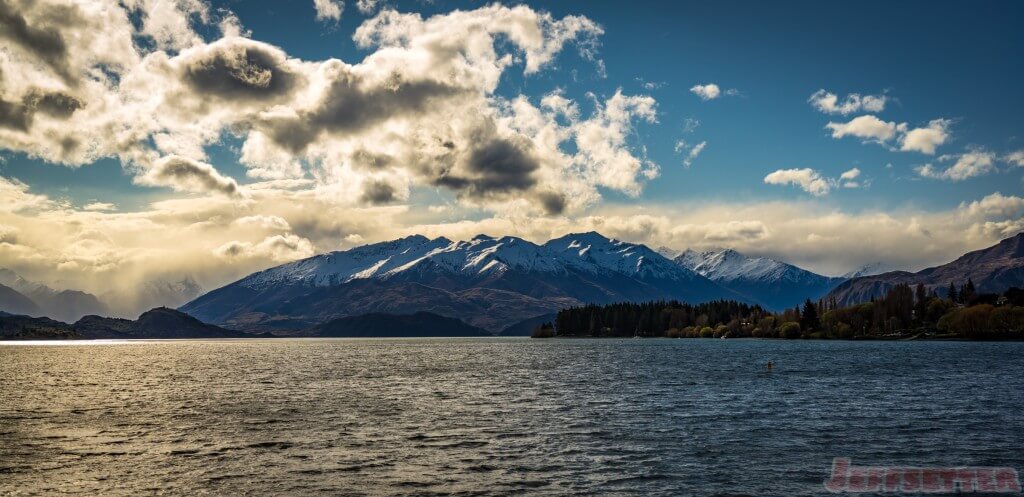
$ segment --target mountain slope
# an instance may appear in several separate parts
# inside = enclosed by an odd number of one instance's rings
[[[529,317],[553,313],[564,307],[583,304],[660,299],[676,299],[697,302],[715,299],[742,297],[640,245],[611,240],[596,233],[583,233],[555,239],[540,245],[515,237],[492,237],[480,235],[468,241],[453,241],[443,238],[429,239],[419,235],[316,256],[258,272],[200,297],[180,308],[202,320],[241,329],[294,329],[334,319],[373,312],[406,314],[421,311],[457,318],[494,332]]]
[[[0,268],[0,284],[8,286],[16,290],[33,301],[37,307],[36,314],[43,315],[62,321],[74,321],[85,315],[92,314],[108,314],[108,308],[94,295],[85,292],[74,290],[57,290],[43,284],[25,279],[8,269]]]
[[[493,336],[482,329],[469,325],[457,319],[426,312],[418,312],[410,315],[373,313],[336,319],[316,326],[309,330],[309,336],[326,337],[458,337]]]
[[[40,310],[37,304],[28,297],[10,287],[0,284],[0,310],[4,311],[11,314],[22,315],[40,315]]]
[[[808,299],[816,300],[843,281],[843,279],[823,276],[783,262],[763,257],[749,257],[731,249],[723,249],[700,252],[688,250],[676,257],[675,262],[696,272],[738,293],[746,296],[770,309],[779,310],[796,306]]]
[[[21,315],[12,315],[5,313],[0,313],[0,340],[38,340],[61,339],[72,339],[83,338],[70,325],[44,317],[32,317]]]
[[[504,328],[498,335],[501,336],[530,336],[535,328],[545,323],[554,323],[557,317],[557,313],[553,314],[547,314],[538,316],[521,321]]]
[[[935,289],[942,295],[951,283],[959,287],[969,279],[973,281],[978,292],[983,293],[1000,293],[1013,286],[1024,287],[1024,232],[1015,236],[1008,238],[989,248],[970,252],[951,262],[940,266],[925,269],[916,273],[901,271],[896,271],[852,279],[838,286],[829,294],[829,298],[835,298],[839,304],[846,305],[868,301],[873,297],[880,297],[897,284],[906,283],[915,286],[920,283],[930,290]]]

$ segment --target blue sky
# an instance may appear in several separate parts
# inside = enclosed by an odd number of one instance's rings
[[[140,0],[129,13],[119,3],[97,0],[72,6],[66,24],[51,24],[42,9],[60,7],[62,0],[3,4],[30,27],[27,37],[0,36],[0,102],[13,112],[0,117],[1,190],[15,207],[0,217],[0,263],[46,279],[92,284],[128,271],[140,278],[206,274],[210,285],[281,261],[416,232],[459,238],[477,232],[518,235],[538,241],[573,230],[597,229],[609,235],[677,249],[727,245],[834,274],[876,260],[892,267],[913,268],[944,261],[1022,230],[1024,154],[1020,83],[1024,68],[1020,2],[713,2],[533,2],[503,5],[478,2],[327,0],[303,2]],[[188,79],[230,59],[231,53],[270,58],[274,75],[300,81],[284,93],[229,86],[219,73]],[[883,103],[827,113],[809,101],[821,89],[842,103],[853,95]],[[444,85],[390,104],[389,70],[402,88],[424,82]],[[358,94],[330,94],[338,68],[361,85]],[[47,53],[32,31],[81,41]],[[41,94],[78,102],[65,114],[41,107]],[[424,52],[457,69],[417,66]],[[43,246],[44,232],[60,233],[66,249]],[[534,35],[514,40],[505,29],[517,21]],[[720,96],[704,100],[692,88],[717,84]],[[577,110],[562,115],[545,101],[555,96]],[[186,240],[178,250],[188,256],[168,257],[168,240]],[[369,156],[390,158],[379,168],[361,163]],[[916,131],[931,132],[931,144],[920,145]],[[343,99],[362,99],[352,112]],[[444,160],[442,144],[458,156]],[[388,53],[405,62],[389,67]],[[559,40],[559,29],[577,30]],[[482,58],[462,60],[476,49]]]

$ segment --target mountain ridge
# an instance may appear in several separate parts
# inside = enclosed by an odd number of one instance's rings
[[[831,277],[818,274],[788,263],[765,257],[753,257],[747,256],[733,249],[715,249],[700,252],[688,249],[674,258],[675,262],[735,291],[772,310],[779,310],[799,305],[807,299],[816,300],[825,294],[845,279],[839,277]]]
[[[921,283],[929,290],[935,290],[942,295],[951,283],[958,287],[971,279],[979,293],[997,293],[1002,292],[1013,286],[1024,286],[1024,232],[1005,239],[992,246],[969,252],[948,263],[924,269],[918,272],[894,271],[851,279],[834,288],[826,298],[833,299],[840,305],[847,305],[865,302],[873,298],[882,296],[890,289],[900,283],[904,283],[914,286]]]
[[[496,332],[512,323],[574,305],[597,302],[673,299],[696,301],[747,298],[669,260],[646,246],[611,239],[594,232],[567,234],[539,245],[517,237],[479,235],[464,242],[418,235],[322,254],[260,271],[205,294],[179,308],[205,321],[236,328],[274,329],[277,322],[292,322],[296,327],[368,312],[434,312],[442,316],[462,318],[469,324]]]

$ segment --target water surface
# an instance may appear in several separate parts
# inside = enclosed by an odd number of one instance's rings
[[[600,340],[442,339],[399,340],[301,339],[33,344],[0,345],[0,494],[207,495],[271,494],[296,495],[555,495],[578,494],[693,495],[821,495],[832,457],[851,457],[855,464],[931,466],[1011,466],[1024,470],[1024,343],[856,342],[729,340]],[[777,365],[770,373],[762,366],[770,359]]]

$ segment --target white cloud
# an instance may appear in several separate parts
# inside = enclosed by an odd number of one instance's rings
[[[371,14],[376,11],[378,7],[382,0],[357,0],[357,8],[361,13],[366,14]]]
[[[839,178],[841,183],[844,188],[857,188],[861,186],[861,183],[856,179],[860,177],[861,173],[859,168],[854,167],[842,173]]]
[[[244,216],[234,220],[232,224],[236,226],[248,228],[251,227],[265,230],[278,231],[290,231],[291,227],[285,219],[279,216],[273,215],[252,215],[248,216]]]
[[[81,208],[86,211],[116,211],[117,207],[115,204],[106,202],[97,202],[88,203]]]
[[[341,20],[342,15],[345,5],[343,1],[339,0],[314,0],[314,5],[316,12],[316,20],[321,21],[332,21],[337,22]]]
[[[683,160],[683,166],[687,168],[691,167],[696,158],[700,155],[708,143],[705,140],[690,147],[684,140],[679,140],[676,144],[676,152],[681,153],[685,152],[685,156]]]
[[[824,113],[846,115],[857,112],[880,112],[884,110],[888,97],[884,95],[862,95],[855,93],[849,94],[841,102],[838,96],[823,89],[820,89],[809,97],[808,102],[815,108]]]
[[[794,185],[815,196],[822,196],[828,194],[831,189],[831,182],[823,177],[815,170],[808,168],[801,169],[779,169],[767,175],[764,179],[765,184],[784,185]]]
[[[1019,150],[1010,153],[1006,155],[1003,159],[1007,164],[1018,167],[1024,167],[1024,150]]]
[[[1024,214],[1024,198],[1013,196],[1005,196],[998,192],[996,192],[981,199],[967,203],[960,203],[960,209],[966,217],[982,219],[992,217],[1006,217],[1010,218],[1019,217]]]
[[[892,141],[898,142],[900,151],[915,151],[930,155],[934,154],[937,147],[946,143],[950,138],[949,127],[953,121],[946,119],[935,119],[929,122],[926,127],[910,129],[908,124],[884,121],[873,115],[868,114],[854,118],[848,122],[829,122],[825,127],[831,131],[831,136],[836,139],[851,136],[859,138],[866,142],[873,142],[889,147]]]
[[[855,118],[846,123],[829,122],[825,128],[832,130],[832,137],[836,139],[842,138],[846,136],[853,136],[868,141],[875,141],[881,143],[887,142],[896,136],[899,126],[894,122],[886,122],[872,115],[864,115]]]
[[[699,84],[691,87],[690,91],[705,101],[718,98],[722,94],[720,87],[716,84],[711,83],[702,85]]]
[[[919,166],[915,170],[920,176],[935,179],[954,181],[960,181],[987,174],[995,170],[995,155],[983,149],[973,149],[957,156],[942,156],[940,160],[955,160],[954,164],[947,168],[937,167],[930,164]]]
[[[740,91],[736,89],[727,89],[723,90],[720,86],[714,83],[709,83],[707,84],[699,84],[690,88],[690,91],[705,101],[713,100],[718,98],[723,95],[728,96],[740,96]]]
[[[949,138],[949,128],[951,121],[947,119],[936,119],[929,122],[928,126],[921,128],[917,128],[907,131],[900,139],[901,145],[899,150],[906,151],[916,151],[930,155],[934,154],[937,147],[945,143]]]

